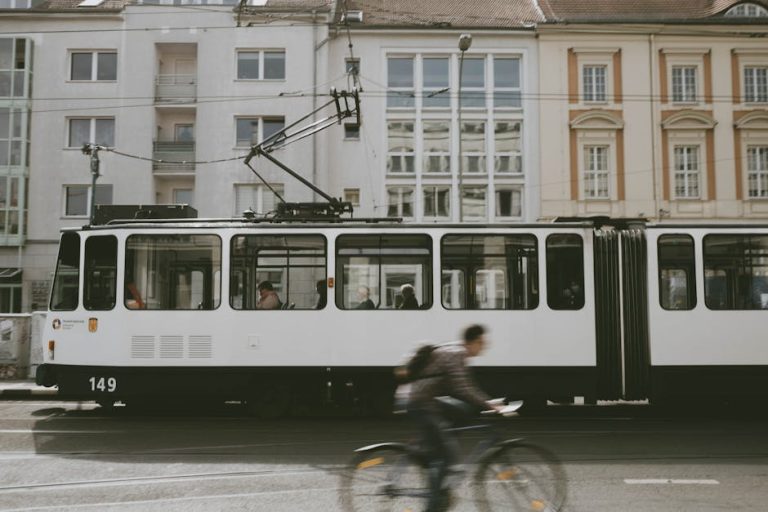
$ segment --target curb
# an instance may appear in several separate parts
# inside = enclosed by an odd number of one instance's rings
[[[54,388],[48,389],[43,388],[39,389],[0,389],[0,400],[30,400],[50,398],[54,398],[58,397],[58,390]]]

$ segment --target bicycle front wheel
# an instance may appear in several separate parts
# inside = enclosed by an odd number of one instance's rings
[[[381,512],[389,511],[396,512],[420,512],[425,508],[429,494],[427,472],[409,453],[405,447],[386,446],[359,453],[354,458],[342,476],[340,494],[342,508],[346,512],[374,511]]]
[[[512,442],[501,447],[482,460],[476,475],[476,504],[481,512],[513,511],[558,512],[562,510],[566,500],[567,482],[564,469],[555,455],[547,449],[523,442]]]

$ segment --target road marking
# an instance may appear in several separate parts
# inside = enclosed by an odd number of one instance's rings
[[[651,485],[665,485],[669,484],[678,485],[717,485],[721,482],[713,479],[624,479],[624,483],[628,484]]]

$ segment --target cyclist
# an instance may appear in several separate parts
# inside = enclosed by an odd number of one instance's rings
[[[479,355],[486,346],[485,329],[482,325],[471,325],[464,330],[462,342],[441,345],[433,349],[426,364],[420,374],[413,379],[408,400],[408,412],[416,420],[422,435],[422,445],[429,463],[429,484],[430,494],[425,512],[438,512],[446,509],[449,503],[448,490],[442,488],[445,477],[449,469],[458,459],[458,448],[456,440],[445,429],[451,425],[450,417],[455,411],[450,411],[445,402],[435,398],[447,396],[455,399],[460,408],[502,411],[502,406],[489,403],[489,397],[478,388],[469,373],[466,364],[467,359]]]

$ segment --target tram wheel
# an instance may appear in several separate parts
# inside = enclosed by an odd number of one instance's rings
[[[246,401],[246,406],[249,413],[260,418],[267,419],[272,419],[285,416],[291,408],[292,398],[291,388],[289,384],[284,382],[262,382],[253,386],[250,396]]]

